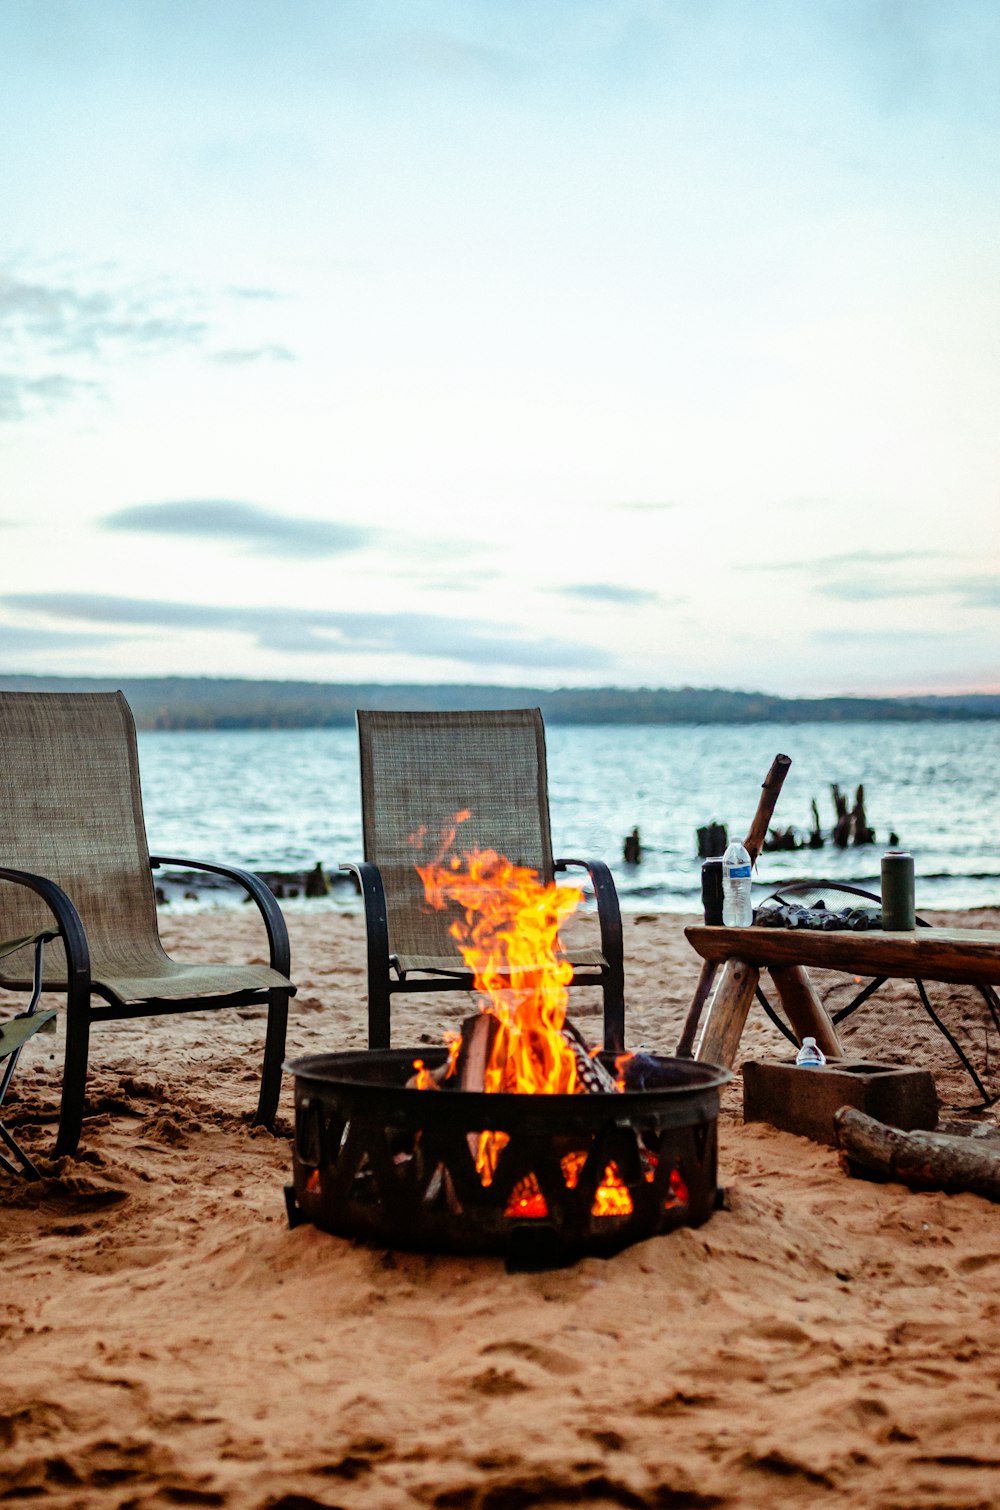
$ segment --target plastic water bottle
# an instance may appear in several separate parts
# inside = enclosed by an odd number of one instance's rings
[[[740,841],[732,841],[723,855],[722,876],[723,900],[723,925],[730,927],[750,927],[752,922],[751,877],[751,861],[749,853]]]
[[[806,1036],[803,1041],[796,1057],[796,1065],[800,1067],[820,1067],[826,1064],[826,1057],[819,1048],[815,1038],[811,1036]]]

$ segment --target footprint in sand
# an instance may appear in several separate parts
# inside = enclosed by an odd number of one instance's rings
[[[958,1260],[955,1266],[961,1273],[975,1273],[985,1268],[1000,1262],[1000,1252],[995,1251],[986,1253],[968,1255]]]
[[[548,1373],[559,1376],[566,1376],[579,1372],[582,1366],[578,1360],[571,1355],[556,1349],[529,1343],[516,1339],[489,1343],[479,1350],[482,1357],[497,1354],[503,1354],[533,1363]]]

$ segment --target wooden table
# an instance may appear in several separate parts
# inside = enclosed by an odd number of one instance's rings
[[[807,977],[807,967],[838,970],[852,974],[890,978],[939,981],[978,986],[1000,984],[1000,932],[975,929],[918,929],[908,932],[783,929],[774,927],[729,928],[721,926],[692,926],[684,930],[689,941],[706,963],[699,990],[713,969],[725,964],[716,981],[695,1058],[732,1067],[762,967],[768,969],[788,1018],[800,1039],[810,1033],[828,1056],[839,1057],[843,1051],[833,1023]]]

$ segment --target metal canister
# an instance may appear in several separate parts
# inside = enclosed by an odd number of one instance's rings
[[[915,906],[914,861],[911,854],[898,851],[889,851],[881,858],[881,888],[883,929],[889,931],[909,931],[915,929]]]
[[[721,858],[711,858],[702,863],[702,897],[704,913],[704,921],[706,925],[721,925],[723,921],[723,862]]]

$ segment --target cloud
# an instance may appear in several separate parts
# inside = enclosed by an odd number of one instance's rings
[[[21,276],[9,267],[0,269],[0,341],[8,368],[0,377],[0,423],[27,419],[35,407],[50,409],[101,387],[86,377],[66,374],[62,367],[101,362],[106,370],[109,359],[127,353],[150,357],[181,349],[205,349],[215,336],[204,295],[163,284],[120,283],[88,288],[69,278],[56,281]],[[244,345],[230,345],[207,354],[210,360],[227,365],[295,361],[295,352],[279,342],[251,341]],[[229,297],[260,301],[277,296],[266,289],[228,290]]]
[[[203,630],[242,633],[252,637],[260,647],[290,653],[401,655],[450,660],[480,669],[490,667],[573,670],[595,669],[609,665],[610,656],[593,646],[547,638],[525,638],[497,626],[421,613],[362,613],[254,606],[243,607],[123,598],[97,594],[37,593],[7,595],[1,601],[11,608],[65,620],[117,625],[120,629]]]
[[[272,302],[277,300],[280,296],[275,289],[260,287],[249,287],[233,286],[228,291],[231,296],[238,299],[250,301]]]
[[[594,583],[570,585],[553,589],[557,593],[586,600],[621,605],[637,605],[658,602],[660,597],[656,592],[609,583]]]
[[[525,72],[524,64],[512,53],[502,48],[467,40],[435,29],[425,28],[400,34],[378,46],[378,63],[387,63],[394,69],[404,68],[433,82],[465,78],[475,83],[489,77],[498,80],[516,79]]]
[[[39,377],[31,378],[8,372],[0,374],[0,422],[16,421],[26,418],[34,406],[49,410],[68,400],[96,390],[98,385],[93,382],[58,373],[50,373]]]
[[[102,524],[105,529],[229,541],[240,544],[255,553],[295,558],[339,555],[361,548],[375,538],[375,531],[354,525],[322,519],[287,516],[239,501],[217,499],[213,500],[184,500],[129,506],[104,517]]]
[[[802,576],[812,592],[847,603],[863,603],[894,599],[921,598],[965,593],[967,585],[962,579],[947,575],[930,575],[927,569],[937,563],[960,559],[960,553],[946,550],[920,549],[881,550],[859,549],[816,558],[759,563],[745,569],[759,573],[794,573]],[[914,573],[913,564],[919,564],[922,569]]]
[[[292,362],[297,360],[296,354],[289,347],[276,343],[272,343],[255,347],[245,348],[229,348],[211,353],[211,361],[225,365],[245,365],[260,361]]]
[[[657,513],[670,511],[681,507],[680,502],[667,500],[657,501],[631,501],[627,500],[615,503],[611,506],[614,510],[622,512],[642,512]]]
[[[807,559],[762,562],[749,569],[763,572],[808,571],[817,575],[836,572],[851,568],[897,564],[914,560],[946,559],[953,553],[914,549],[885,551],[858,550]]]
[[[7,624],[0,624],[0,655],[7,656],[11,654],[69,650],[92,647],[113,642],[118,638],[117,634],[59,630]]]
[[[0,329],[20,337],[27,336],[50,351],[63,355],[97,355],[110,343],[121,342],[157,349],[203,342],[210,328],[204,319],[195,315],[178,294],[155,297],[139,289],[95,289],[84,292],[67,284],[49,284],[21,279],[8,272],[0,272]]]
[[[966,605],[974,607],[996,608],[1000,607],[1000,579],[993,577],[980,578],[953,582],[953,590],[962,597]]]

